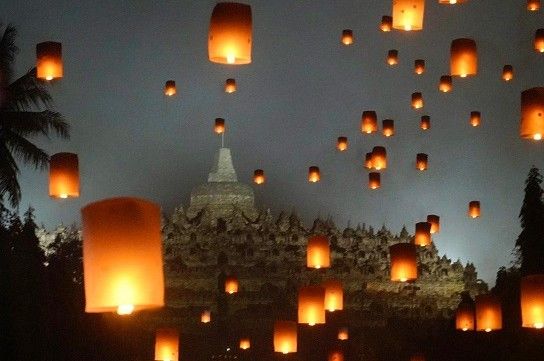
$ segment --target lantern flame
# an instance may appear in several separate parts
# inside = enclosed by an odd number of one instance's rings
[[[134,309],[134,305],[130,304],[122,304],[118,306],[117,310],[117,314],[122,316],[125,315],[129,315],[133,313]]]
[[[53,80],[53,76],[49,75],[47,77],[46,75],[46,80],[49,81]]]
[[[226,59],[228,64],[234,64],[236,59],[234,54],[230,53],[228,53]]]
[[[534,140],[538,140],[537,141],[542,139],[542,135],[540,133],[536,133],[533,137]]]

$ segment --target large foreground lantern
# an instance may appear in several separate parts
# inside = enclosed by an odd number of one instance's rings
[[[447,93],[445,92],[450,92],[452,89],[453,88],[452,77],[448,75],[442,75],[439,82],[439,90],[442,92]]]
[[[216,63],[229,64],[247,64],[251,63],[252,58],[251,54],[252,50],[252,15],[250,5],[232,2],[221,2],[214,7],[210,21],[208,45],[208,50],[209,60]]]
[[[225,292],[229,294],[233,294],[238,292],[239,288],[239,283],[237,277],[231,275],[231,276],[226,277],[225,282]]]
[[[430,116],[426,115],[421,116],[420,127],[422,130],[427,130],[431,128]]]
[[[330,267],[330,249],[328,239],[324,236],[320,235],[316,235],[308,238],[307,249],[307,267],[317,269]]]
[[[417,109],[421,109],[423,106],[424,105],[422,93],[418,92],[414,92],[411,97],[411,102],[412,108]]]
[[[376,172],[370,172],[369,175],[369,188],[373,190],[376,189],[380,188],[381,184],[381,177],[380,173]]]
[[[480,202],[478,201],[471,201],[469,202],[469,206],[468,213],[469,217],[474,218],[472,219],[480,217],[481,213],[481,209]]]
[[[381,146],[377,146],[373,148],[372,153],[372,167],[377,170],[387,169],[387,155],[385,147]]]
[[[76,153],[57,153],[51,156],[50,161],[49,184],[49,195],[53,198],[62,198],[79,197],[80,189],[79,168],[78,157]]]
[[[342,152],[348,149],[348,138],[344,136],[340,136],[342,137],[338,137],[336,146],[337,150]]]
[[[428,166],[428,155],[424,153],[418,153],[416,156],[416,169],[423,171],[427,170]]]
[[[540,8],[540,0],[527,0],[527,10],[532,11],[538,11]]]
[[[452,41],[450,51],[450,75],[455,76],[466,77],[470,75],[476,75],[478,64],[477,47],[474,39],[460,38]]]
[[[164,93],[167,96],[174,96],[176,93],[176,84],[174,80],[169,80],[165,82]]]
[[[63,77],[62,45],[58,42],[44,42],[37,44],[36,49],[37,62],[36,66],[37,70],[37,78],[49,81],[52,80]]]
[[[156,332],[155,349],[155,356],[154,360],[159,361],[178,361],[179,357],[179,332],[177,329],[167,328],[162,329],[158,329]]]
[[[541,140],[544,134],[544,87],[536,87],[525,90],[521,94],[521,111],[520,134],[521,138],[528,139]]]
[[[535,33],[534,43],[534,47],[537,52],[544,53],[544,28],[540,28],[542,29],[537,29]]]
[[[544,328],[544,274],[539,274],[537,275],[530,275],[522,277],[521,282],[521,303],[522,327],[541,329]]]
[[[504,65],[502,73],[502,79],[507,82],[512,80],[514,76],[514,72],[513,67],[512,65]]]
[[[395,133],[394,120],[390,119],[384,119],[382,122],[383,127],[382,131],[384,136],[389,137],[394,135]]]
[[[423,247],[428,245],[432,243],[431,234],[431,223],[427,222],[418,222],[415,226],[415,233],[414,244]]]
[[[424,73],[425,71],[425,60],[421,59],[416,59],[414,63],[414,72],[418,75],[420,75]]]
[[[309,167],[308,176],[308,181],[312,183],[314,183],[319,182],[321,178],[320,174],[320,170],[319,167],[315,166],[311,166]]]
[[[232,93],[236,92],[237,88],[236,81],[234,78],[228,78],[225,83],[225,87],[224,89],[226,93]]]
[[[378,126],[377,115],[375,111],[363,111],[361,121],[361,132],[369,134],[377,131],[378,130]]]
[[[440,231],[440,217],[437,215],[432,215],[432,214],[427,216],[427,223],[428,221],[431,225],[431,228],[430,233],[432,234],[439,233]]]
[[[390,32],[392,29],[393,20],[391,16],[387,16],[386,14],[386,16],[382,16],[382,19],[380,25],[380,30],[384,32]]]
[[[142,199],[124,197],[108,199],[89,204],[82,209],[84,282],[86,304],[85,311],[90,313],[103,312],[116,312],[120,314],[130,314],[134,311],[162,307],[164,303],[164,286],[162,252],[161,219],[160,209],[158,205]]]
[[[298,294],[298,323],[303,324],[307,324],[311,326],[318,324],[325,324],[325,288],[318,286],[306,286],[300,288]]]
[[[293,353],[297,352],[297,323],[293,321],[275,321],[274,326],[274,352],[280,352],[284,354]]]
[[[458,307],[456,311],[456,329],[463,331],[471,331],[475,329],[475,313],[474,304],[467,302],[461,302]]]
[[[345,45],[347,46],[353,44],[354,41],[353,32],[351,29],[344,29],[342,32],[341,42]]]
[[[470,115],[470,122],[471,126],[476,127],[480,125],[481,121],[481,113],[478,111],[472,111]]]
[[[489,294],[483,295],[477,295],[475,299],[476,319],[476,330],[488,332],[496,330],[500,330],[502,327],[502,314],[501,305],[499,300],[496,296]]]
[[[411,243],[398,243],[390,246],[390,260],[391,280],[394,281],[407,282],[417,280],[417,259],[416,246]]]
[[[422,30],[423,26],[425,0],[393,0],[393,28],[406,31],[418,30]]]
[[[332,312],[339,310],[343,310],[343,290],[342,283],[337,280],[327,280],[322,285],[325,290],[325,299],[324,301],[326,310]]]
[[[392,66],[397,65],[399,60],[398,57],[398,50],[394,49],[392,49],[388,51],[388,52],[386,60],[389,65]]]

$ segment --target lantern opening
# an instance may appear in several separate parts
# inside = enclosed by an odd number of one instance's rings
[[[121,304],[123,305],[119,305],[117,309],[117,314],[120,315],[129,315],[133,313],[134,309],[134,305],[130,304]]]

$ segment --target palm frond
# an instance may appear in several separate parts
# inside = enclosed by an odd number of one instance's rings
[[[6,194],[8,200],[13,207],[17,207],[21,198],[21,192],[19,184],[17,180],[17,176],[19,172],[19,169],[9,150],[5,145],[0,143],[0,198],[3,198]]]
[[[29,110],[32,105],[39,107],[44,106],[47,108],[51,107],[52,103],[52,98],[47,89],[48,82],[36,78],[36,68],[32,68],[25,74],[8,85],[7,90],[7,97],[4,108],[19,111]]]
[[[13,71],[13,65],[18,48],[15,44],[15,38],[17,34],[16,28],[9,23],[6,27],[2,36],[0,39],[0,86],[4,85],[9,83],[11,79]],[[0,24],[0,28],[3,26]]]
[[[3,135],[6,146],[14,156],[21,159],[25,163],[29,163],[36,168],[44,169],[48,167],[49,163],[49,156],[44,150],[38,147],[23,137],[11,131],[4,130],[4,134]]]
[[[69,125],[60,113],[49,110],[45,110],[40,112],[35,112],[25,111],[21,112],[13,111],[0,111],[1,116],[0,121],[0,129],[7,129],[12,131],[20,136],[24,136],[43,135],[49,138],[50,134],[53,132],[58,136],[65,139],[69,138]]]

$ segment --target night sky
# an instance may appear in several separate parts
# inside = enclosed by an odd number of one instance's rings
[[[62,41],[65,77],[51,88],[57,107],[71,123],[71,141],[37,141],[49,152],[69,151],[79,154],[82,183],[81,198],[59,202],[48,198],[48,173],[24,168],[20,178],[23,194],[22,208],[35,206],[38,220],[49,228],[80,221],[80,208],[91,201],[128,194],[156,201],[168,216],[177,205],[188,205],[191,188],[205,181],[221,139],[212,132],[214,118],[224,117],[227,125],[226,146],[231,147],[240,182],[250,183],[254,168],[265,169],[268,183],[255,189],[258,208],[271,208],[274,214],[295,208],[309,227],[316,216],[332,216],[338,227],[365,222],[378,229],[384,224],[395,233],[405,224],[412,234],[416,223],[432,213],[441,215],[441,232],[433,238],[440,252],[454,259],[474,261],[482,279],[493,283],[498,267],[511,263],[513,246],[520,229],[518,215],[523,197],[524,182],[531,165],[544,169],[544,145],[519,138],[520,91],[544,84],[544,55],[532,50],[535,30],[544,27],[544,12],[527,12],[524,0],[472,0],[457,6],[439,5],[437,0],[427,0],[423,32],[381,32],[378,28],[382,15],[391,15],[391,1],[333,0],[249,0],[253,13],[253,63],[243,66],[216,65],[207,60],[207,39],[209,20],[215,1],[135,1],[9,0],[0,2],[0,21],[18,26],[16,76],[35,65],[35,44],[44,41]],[[451,40],[465,36],[476,40],[479,54],[478,76],[454,80],[453,93],[439,93],[438,79],[449,72],[449,51]],[[387,147],[389,165],[382,175],[382,188],[373,192],[367,187],[368,171],[362,167],[364,154],[378,144]],[[377,110],[379,120],[395,119],[396,135],[387,139],[379,133],[364,135],[359,131],[362,110]],[[467,217],[468,201],[481,200],[483,217],[474,221]],[[415,153],[429,153],[429,170],[421,173],[415,169]],[[323,180],[317,184],[307,183],[308,166],[319,165]],[[178,96],[166,99],[163,94],[164,82],[170,79],[177,81]],[[342,30],[347,28],[354,29],[355,43],[348,48],[339,43]],[[412,92],[422,91],[425,103],[423,110],[413,111],[410,102]],[[513,64],[516,78],[507,84],[500,79],[504,64]],[[347,135],[351,146],[344,154],[334,150],[337,136]],[[389,49],[398,49],[400,63],[390,68],[384,60]],[[237,78],[238,92],[228,95],[222,90],[226,78]],[[426,72],[421,77],[413,74],[414,59],[426,59]],[[469,125],[470,111],[482,112],[482,125],[476,129]],[[424,132],[419,129],[420,115],[431,115],[432,130]]]

